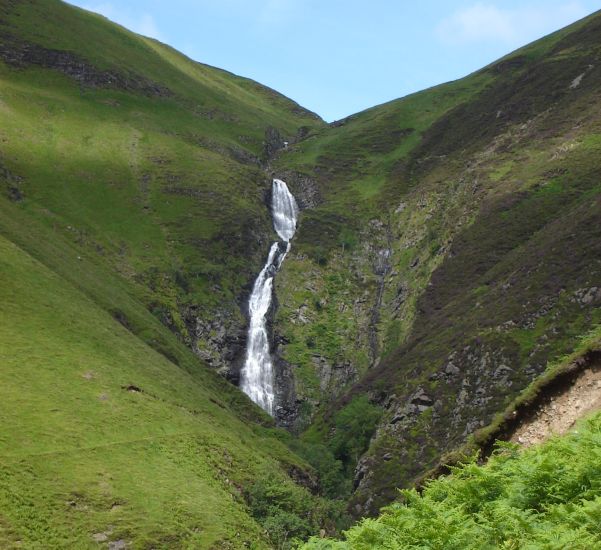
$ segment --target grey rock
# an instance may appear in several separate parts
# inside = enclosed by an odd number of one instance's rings
[[[233,311],[229,311],[225,309],[210,312],[204,311],[196,306],[187,306],[182,309],[182,316],[187,327],[189,343],[195,353],[218,372],[232,382],[237,384],[239,380],[239,374],[243,363],[246,340],[246,328],[244,320]]]
[[[280,150],[286,148],[287,141],[283,138],[278,129],[271,126],[266,127],[263,148],[263,159],[267,162],[274,158]]]
[[[415,405],[428,407],[434,404],[434,400],[428,396],[422,388],[419,388],[417,392],[410,398],[410,403]]]
[[[582,306],[587,306],[601,302],[601,288],[594,286],[589,288],[583,288],[575,291],[574,296],[575,300]]]
[[[24,198],[24,194],[22,188],[23,178],[17,175],[12,172],[0,162],[0,182],[4,180],[6,187],[6,194],[9,199],[14,202],[21,202]]]
[[[317,181],[313,178],[305,174],[295,171],[288,170],[276,173],[273,173],[273,177],[277,177],[285,181],[294,195],[300,209],[302,210],[314,208],[321,203],[321,197],[319,187]]]

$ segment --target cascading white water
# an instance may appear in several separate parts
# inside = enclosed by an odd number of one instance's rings
[[[274,178],[272,186],[272,214],[274,229],[284,243],[276,242],[272,244],[266,264],[255,281],[249,301],[249,310],[250,324],[248,332],[246,356],[245,363],[241,372],[241,389],[256,403],[269,413],[273,415],[274,399],[274,376],[266,324],[266,316],[272,302],[273,279],[290,248],[290,241],[295,234],[298,212],[297,202],[284,181]]]
[[[274,179],[272,191],[272,217],[275,230],[282,240],[288,243],[295,234],[298,212],[298,207],[295,198],[290,192],[285,182],[279,179]]]

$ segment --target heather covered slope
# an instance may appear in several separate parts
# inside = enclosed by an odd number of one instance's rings
[[[599,116],[601,85],[601,16],[595,14],[465,78],[366,111],[314,133],[279,157],[277,166],[302,193],[311,188],[315,206],[304,212],[295,246],[276,285],[280,303],[278,353],[284,365],[293,364],[296,428],[308,426],[304,441],[328,446],[354,482],[353,510],[358,514],[372,513],[396,496],[395,486],[407,486],[487,424],[556,358],[571,351],[579,338],[601,322],[601,201],[601,120]],[[350,415],[381,419],[372,423],[371,443],[364,423],[347,421]]]

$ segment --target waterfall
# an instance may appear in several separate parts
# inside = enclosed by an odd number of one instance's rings
[[[274,178],[272,186],[272,197],[271,210],[274,229],[283,242],[274,242],[271,246],[266,263],[255,281],[249,301],[249,310],[250,324],[248,332],[246,356],[241,375],[241,389],[256,403],[269,413],[273,415],[274,399],[274,375],[266,324],[266,316],[271,304],[273,289],[273,279],[290,248],[290,241],[295,234],[298,211],[297,203],[284,181]]]

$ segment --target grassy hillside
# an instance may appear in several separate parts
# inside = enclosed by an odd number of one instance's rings
[[[466,78],[370,109],[329,126],[290,100],[254,82],[190,60],[161,43],[134,34],[102,18],[56,0],[4,0],[0,5],[0,351],[0,418],[0,547],[86,547],[108,542],[137,548],[289,546],[291,539],[341,526],[340,504],[316,496],[315,468],[326,496],[349,499],[356,516],[372,515],[447,456],[491,428],[529,385],[601,324],[601,66],[601,17],[598,13],[516,52]],[[267,204],[270,174],[285,178],[304,208],[292,249],[276,281],[277,305],[273,325],[280,403],[277,420],[302,434],[296,441],[214,371],[235,379],[245,345],[245,300],[273,236]],[[414,508],[397,506],[384,519],[355,528],[348,536],[363,540],[370,525],[388,535],[387,519],[422,529],[411,514],[432,503],[411,496]],[[511,540],[505,525],[477,524],[469,515],[447,519],[466,525],[455,533],[478,541]],[[505,485],[522,461],[511,452],[493,460]],[[491,509],[507,507],[507,495],[493,494]],[[431,494],[447,495],[444,480]],[[552,522],[545,509],[537,521]],[[447,508],[431,508],[446,518]],[[588,541],[583,530],[573,540]]]
[[[190,60],[161,43],[134,34],[102,18],[56,0],[47,1],[3,2],[0,8],[0,182],[4,194],[53,231],[79,244],[83,253],[96,255],[139,288],[146,306],[217,368],[225,368],[228,342],[211,335],[213,319],[221,319],[235,344],[246,325],[240,309],[250,280],[258,270],[272,232],[263,200],[268,186],[262,167],[268,153],[285,139],[292,141],[301,128],[314,128],[323,124],[319,118],[277,93],[254,82]]]
[[[183,369],[141,341],[89,297],[5,237],[1,237],[1,359],[2,427],[0,499],[2,503],[0,545],[4,547],[92,547],[95,537],[127,541],[137,547],[169,547],[175,544],[241,548],[245,541],[265,541],[265,534],[249,515],[242,492],[267,467],[285,470],[298,462],[275,438],[243,422],[234,414],[237,398],[227,398],[233,392],[204,368]],[[187,360],[187,367],[195,363],[190,353],[178,349]],[[240,403],[237,407],[250,409],[250,404]]]
[[[326,445],[354,481],[353,511],[359,515],[373,512],[396,496],[394,486],[406,486],[438,462],[440,456],[461,446],[473,432],[485,425],[554,360],[573,349],[579,338],[601,322],[600,207],[601,196],[599,95],[601,74],[598,64],[601,15],[594,15],[520,50],[470,76],[360,113],[313,133],[278,158],[277,165],[301,195],[310,186],[317,205],[304,212],[295,245],[276,284],[279,301],[278,328],[282,364],[293,364],[300,429],[312,423],[303,438],[314,445]],[[374,425],[372,441],[349,455],[337,440],[341,416],[367,409],[356,404],[364,395],[381,420]],[[355,441],[358,432],[348,429],[347,442]],[[367,450],[357,467],[355,458]]]
[[[219,313],[238,330],[246,324],[239,306],[253,273],[258,269],[271,230],[263,198],[268,185],[261,166],[282,135],[292,140],[300,128],[322,125],[318,118],[275,92],[246,79],[193,62],[160,43],[136,35],[104,19],[58,1],[5,1],[0,4],[0,289],[0,419],[0,545],[4,548],[84,548],[107,544],[112,547],[155,548],[191,547],[212,548],[271,547],[284,530],[291,536],[333,528],[338,513],[308,490],[316,490],[313,471],[283,443],[288,437],[273,428],[273,421],[189,349],[223,366],[218,347],[205,345],[214,335],[196,329]],[[283,503],[263,514],[266,496],[259,489],[277,481]]]
[[[129,284],[93,256],[81,256],[79,247],[53,234],[8,201],[0,199],[0,241],[0,316],[1,406],[0,459],[3,474],[0,483],[0,547],[53,548],[96,547],[98,542],[125,542],[133,548],[199,547],[204,548],[265,548],[288,541],[291,536],[307,536],[324,528],[333,533],[343,518],[340,507],[313,495],[317,485],[312,470],[288,449],[286,435],[273,427],[273,421],[240,392],[207,367],[138,301]],[[276,485],[277,496],[267,490]]]

